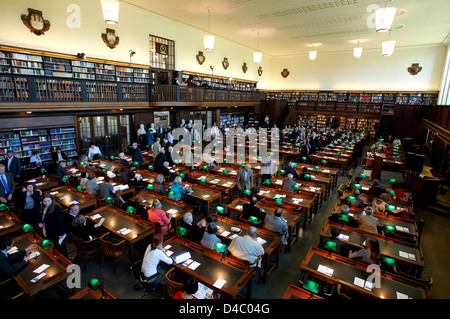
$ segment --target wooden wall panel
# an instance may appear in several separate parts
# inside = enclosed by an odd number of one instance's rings
[[[0,130],[5,131],[7,130],[20,129],[45,128],[54,127],[75,126],[75,116],[34,116],[12,117],[3,117],[3,115],[0,119]]]

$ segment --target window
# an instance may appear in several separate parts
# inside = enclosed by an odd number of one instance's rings
[[[157,37],[152,35],[149,35],[150,64],[152,68],[160,69],[173,70],[175,69],[175,43],[173,40],[169,40],[164,38]]]

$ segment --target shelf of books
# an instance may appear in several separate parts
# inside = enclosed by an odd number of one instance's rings
[[[14,155],[19,157],[21,156],[22,148],[19,133],[17,132],[3,132],[5,133],[0,132],[0,160],[2,160],[6,159],[6,154],[8,150],[12,150],[14,154]]]
[[[94,80],[95,78],[95,63],[91,62],[84,61],[78,60],[72,60],[71,63],[72,65],[73,77],[79,79],[85,79]]]
[[[147,99],[147,88],[145,85],[127,84],[123,84],[122,87],[122,97],[123,101],[146,101]]]
[[[52,57],[44,56],[44,63],[45,75],[51,77],[56,77],[73,78],[72,68],[70,60],[66,59]]]
[[[123,67],[117,66],[116,69],[116,78],[118,82],[132,82],[134,81],[133,76],[134,72],[133,68],[129,67]]]
[[[20,53],[10,52],[10,59],[12,71],[13,74],[26,75],[38,75],[43,76],[45,75],[43,65],[43,60],[42,56]]]
[[[118,88],[116,83],[93,82],[86,82],[86,89],[87,97],[88,101],[118,101]]]
[[[10,52],[6,52],[0,51],[0,73],[5,73],[10,74],[11,72],[11,67]]]
[[[77,157],[76,139],[75,128],[70,127],[68,128],[62,128],[50,129],[50,137],[51,141],[52,151],[55,152],[57,147],[60,147],[62,151],[64,151],[66,155],[70,158],[71,157]]]
[[[17,77],[4,76],[0,76],[0,101],[29,101],[29,93],[28,82],[27,78]]]
[[[32,130],[20,131],[20,138],[22,146],[22,151],[20,157],[23,158],[31,157],[34,150],[40,151],[39,152],[42,162],[48,161],[52,159],[51,154],[51,142],[48,133],[47,129],[41,129],[37,130]]]
[[[35,80],[36,88],[36,97],[37,101],[82,101],[81,84],[79,81],[63,80],[43,79],[39,78]]]
[[[149,75],[149,69],[139,68],[134,68],[134,82],[141,83],[149,83],[150,80]]]
[[[97,80],[110,81],[115,81],[116,79],[115,67],[116,66],[107,64],[95,63],[95,79]]]

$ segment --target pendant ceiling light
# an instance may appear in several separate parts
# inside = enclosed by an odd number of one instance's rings
[[[114,25],[118,24],[119,16],[119,10],[120,4],[119,0],[101,0],[101,3],[104,19],[107,24]]]
[[[354,50],[354,58],[360,59],[359,58],[361,57],[363,49],[362,47],[359,47],[359,40],[358,42],[358,47],[355,47]]]
[[[258,33],[257,50],[258,51],[253,53],[254,63],[256,64],[260,64],[262,60],[262,52],[259,51],[259,31]]]
[[[391,56],[393,53],[396,42],[395,40],[388,40],[390,41],[386,41],[382,42],[382,55],[385,56]]]
[[[380,8],[375,12],[376,32],[387,32],[391,30],[391,28],[395,15],[396,11],[396,7],[387,7],[387,0],[386,2],[386,7],[382,8]]]
[[[313,45],[313,50],[311,51],[309,51],[309,60],[311,61],[315,61],[317,55],[317,51],[315,50],[314,49],[314,43]]]
[[[204,47],[206,52],[212,52],[214,48],[214,44],[215,38],[214,36],[210,34],[210,13],[211,9],[209,7],[208,9],[209,20],[208,23],[208,35],[204,35]]]

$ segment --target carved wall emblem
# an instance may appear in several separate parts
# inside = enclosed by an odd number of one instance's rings
[[[197,61],[201,66],[205,61],[206,60],[205,56],[204,56],[202,51],[199,51],[197,55],[196,56]]]
[[[408,67],[408,71],[411,75],[415,75],[419,73],[422,69],[423,68],[419,66],[419,63],[414,63],[410,66],[412,67]]]
[[[23,14],[21,15],[21,19],[25,26],[26,26],[31,30],[29,31],[33,33],[36,35],[41,36],[39,35],[44,35],[46,31],[48,31],[50,27],[50,23],[49,21],[44,19],[42,13],[42,11],[39,11],[34,9],[28,8],[29,15]]]
[[[289,69],[283,69],[283,72],[282,70],[281,74],[283,77],[284,78],[285,78],[291,73],[287,70]]]
[[[246,73],[248,69],[247,64],[245,61],[242,66],[242,69],[244,73]]]
[[[225,70],[227,70],[228,66],[229,68],[229,63],[228,58],[224,57],[224,60],[222,61],[222,65]]]
[[[110,49],[114,49],[118,44],[120,40],[118,36],[116,36],[115,31],[115,30],[106,28],[106,33],[102,33],[101,36],[104,42]]]

